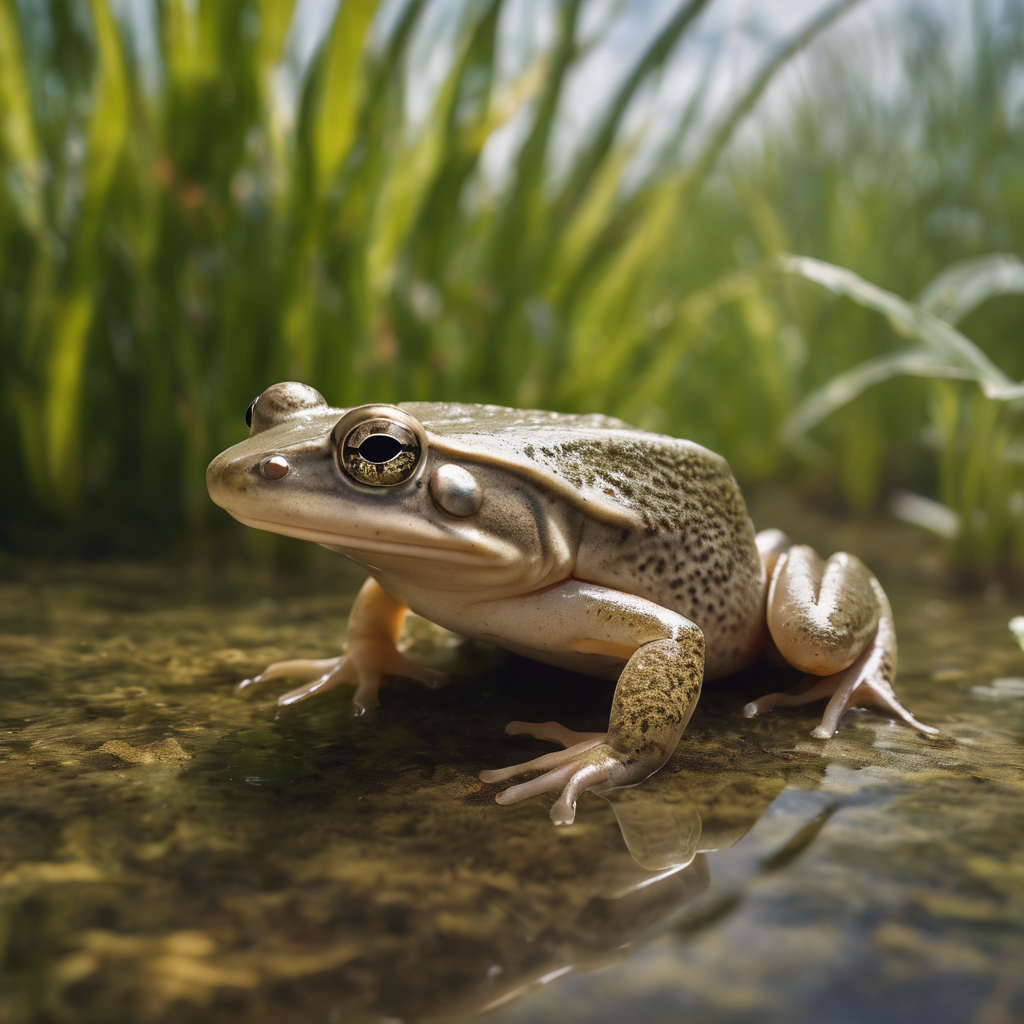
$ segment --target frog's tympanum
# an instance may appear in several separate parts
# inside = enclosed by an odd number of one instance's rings
[[[739,489],[724,459],[695,443],[647,432],[602,415],[578,415],[453,403],[411,403],[332,409],[315,389],[293,382],[268,388],[246,411],[251,436],[214,459],[206,475],[212,499],[246,525],[316,542],[350,557],[370,573],[352,609],[343,657],[275,663],[243,686],[289,676],[305,683],[278,699],[286,706],[346,683],[355,687],[356,714],[376,709],[383,676],[407,676],[438,687],[447,677],[404,658],[395,645],[408,610],[451,630],[566,669],[617,681],[607,732],[577,733],[555,723],[511,723],[506,731],[554,741],[566,749],[480,776],[494,783],[539,770],[544,774],[501,791],[499,804],[561,789],[550,815],[556,823],[572,822],[578,796],[589,787],[599,794],[640,782],[661,767],[673,752],[694,709],[703,682],[734,672],[766,653],[777,653],[806,676],[791,692],[767,695],[745,706],[745,715],[830,697],[815,737],[829,738],[850,706],[876,706],[922,732],[931,732],[900,705],[891,688],[896,668],[896,641],[891,607],[878,581],[856,557],[841,552],[824,561],[809,547],[794,545],[777,529],[755,534]]]

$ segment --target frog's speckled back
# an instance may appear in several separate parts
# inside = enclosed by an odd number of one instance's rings
[[[560,490],[590,515],[648,531],[679,531],[680,515],[706,505],[720,489],[724,512],[731,503],[735,482],[724,459],[698,444],[638,429],[618,419],[597,414],[582,415],[454,403],[403,403],[401,407],[419,420],[444,450],[471,458],[486,453],[492,460],[520,468]]]

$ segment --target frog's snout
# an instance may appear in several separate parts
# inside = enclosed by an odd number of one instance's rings
[[[209,494],[214,503],[230,512],[238,505],[239,496],[252,486],[252,473],[257,473],[266,479],[273,480],[284,476],[290,468],[286,460],[278,456],[270,456],[255,463],[251,457],[245,458],[232,457],[232,450],[230,449],[212,460],[207,468],[206,475],[206,483]],[[285,465],[283,471],[276,465],[268,465],[276,458]]]

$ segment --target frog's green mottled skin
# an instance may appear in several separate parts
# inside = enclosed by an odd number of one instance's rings
[[[294,674],[310,682],[280,699],[288,704],[344,682],[356,685],[356,712],[372,710],[382,675],[404,674],[438,686],[444,677],[406,660],[394,646],[408,608],[441,625],[556,665],[618,680],[608,733],[582,736],[554,726],[510,726],[564,742],[567,750],[482,777],[495,782],[534,768],[551,769],[538,779],[511,787],[497,798],[503,803],[550,789],[564,789],[551,814],[557,822],[571,821],[580,791],[633,784],[660,767],[676,747],[704,681],[737,670],[774,644],[788,661],[812,675],[799,693],[769,695],[746,707],[749,714],[822,696],[833,697],[817,735],[831,735],[844,711],[854,703],[877,703],[924,731],[891,694],[897,651],[890,608],[878,582],[855,557],[839,553],[824,563],[810,548],[793,547],[775,530],[756,535],[737,485],[724,459],[694,443],[640,430],[608,417],[450,403],[332,409],[312,387],[285,383],[266,390],[252,409],[252,435],[214,460],[207,473],[211,496],[245,524],[317,541],[362,563],[371,575],[350,617],[347,654],[341,659],[279,663],[248,683]],[[369,486],[352,479],[338,453],[340,444],[371,417],[399,424],[401,436],[418,438],[415,460],[406,452],[381,468],[380,478],[394,486]],[[271,457],[279,468],[272,474],[262,470]]]

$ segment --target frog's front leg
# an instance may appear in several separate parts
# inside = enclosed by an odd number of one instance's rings
[[[521,632],[545,637],[546,653],[557,652],[612,656],[628,659],[618,679],[606,734],[577,734],[555,723],[511,723],[507,732],[528,734],[562,743],[567,748],[512,767],[480,773],[484,782],[499,782],[535,770],[545,770],[543,775],[505,790],[496,797],[498,803],[512,803],[543,792],[563,790],[550,813],[556,825],[573,822],[577,799],[586,788],[599,793],[638,783],[659,769],[673,753],[699,698],[704,669],[704,639],[701,630],[688,619],[648,601],[591,584],[574,581],[540,595],[519,599],[514,612]]]
[[[826,697],[830,698],[820,725],[811,732],[817,738],[832,737],[846,711],[852,706],[878,707],[923,733],[934,734],[939,731],[921,723],[900,704],[892,688],[897,662],[896,634],[890,603],[876,578],[857,557],[840,552],[823,561],[812,548],[801,544],[779,552],[781,534],[764,544],[768,531],[757,539],[771,579],[767,605],[767,623],[774,643],[787,662],[806,673],[804,680],[788,693],[772,693],[746,705],[743,712],[750,717],[775,707],[800,705]]]
[[[424,667],[407,658],[397,650],[396,643],[408,611],[407,605],[387,592],[371,576],[362,586],[353,605],[348,622],[345,655],[328,659],[297,659],[272,664],[256,676],[238,683],[239,691],[277,678],[297,678],[306,680],[305,684],[278,697],[278,705],[284,707],[345,684],[353,685],[357,688],[353,699],[356,716],[370,715],[379,705],[378,692],[383,677],[389,675],[413,678],[433,688],[447,685],[447,674]]]

